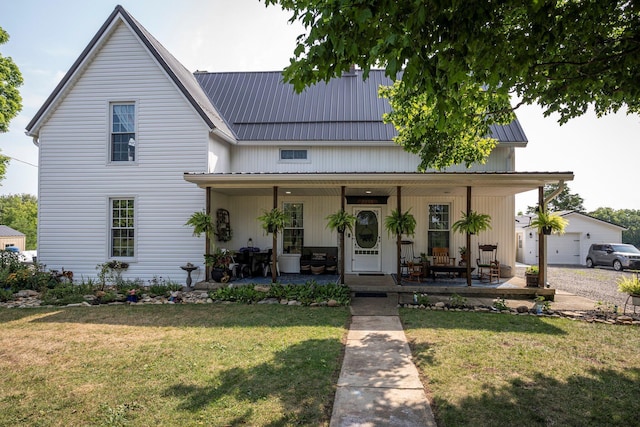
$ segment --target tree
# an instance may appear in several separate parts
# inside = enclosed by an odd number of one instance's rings
[[[584,199],[577,194],[571,194],[568,185],[565,184],[561,192],[553,199],[548,203],[548,211],[556,212],[564,210],[568,210],[582,212],[586,212],[583,204]],[[548,184],[544,186],[544,196],[545,198],[549,196],[557,190],[559,186],[558,184]],[[527,213],[537,213],[537,206],[528,206]]]
[[[26,238],[26,250],[32,250],[37,248],[37,198],[29,194],[23,194],[21,195],[10,195],[0,196],[0,224],[6,225],[25,234]]]
[[[412,105],[410,111],[422,109],[428,120],[398,122],[391,120],[402,133],[404,125],[411,138],[399,137],[396,141],[422,157],[421,167],[441,167],[454,162],[474,162],[479,155],[486,155],[487,140],[477,151],[472,145],[455,141],[480,141],[488,135],[491,122],[502,123],[512,117],[511,95],[520,99],[519,105],[537,103],[544,108],[545,114],[558,113],[560,124],[584,114],[591,105],[599,116],[627,107],[627,113],[639,113],[640,107],[640,3],[628,0],[610,1],[564,1],[542,0],[526,2],[444,2],[436,0],[379,0],[374,2],[357,0],[265,0],[267,5],[276,4],[292,12],[291,22],[300,20],[308,32],[299,36],[290,64],[284,71],[284,78],[300,92],[307,86],[339,76],[355,64],[362,69],[364,79],[373,67],[384,67],[387,77],[404,82],[384,95],[399,99],[400,105]],[[435,151],[428,137],[424,147],[419,140],[432,133],[448,142],[443,149]]]
[[[0,53],[0,132],[7,132],[10,120],[15,117],[22,107],[22,99],[17,88],[22,85],[23,81],[21,73],[11,57],[3,57]],[[9,40],[9,35],[0,26],[0,46]]]
[[[617,210],[606,207],[601,207],[592,212],[589,213],[590,216],[605,221],[626,227],[627,229],[622,232],[622,242],[632,244],[639,248],[640,248],[640,210],[627,209]]]

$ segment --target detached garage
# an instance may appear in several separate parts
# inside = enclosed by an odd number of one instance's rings
[[[25,251],[26,243],[26,235],[5,225],[0,225],[0,249],[4,250],[9,247],[17,247],[21,253],[22,252]]]
[[[584,265],[589,247],[594,243],[622,243],[622,232],[626,229],[621,226],[594,218],[588,215],[574,211],[562,211],[557,213],[569,221],[564,235],[551,235],[547,237],[547,264]],[[521,263],[531,265],[538,265],[538,235],[537,230],[529,225],[536,215],[517,216],[515,224],[516,231],[517,247],[516,261]]]

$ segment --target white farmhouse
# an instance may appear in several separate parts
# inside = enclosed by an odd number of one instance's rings
[[[429,253],[433,247],[448,247],[453,256],[465,242],[465,235],[451,232],[451,226],[467,208],[492,216],[492,229],[472,238],[471,259],[477,258],[478,244],[498,244],[497,257],[503,265],[516,264],[516,239],[513,224],[516,194],[574,178],[571,172],[515,172],[515,150],[528,144],[519,122],[491,129],[499,144],[485,164],[416,173],[419,159],[393,143],[394,128],[381,122],[382,113],[389,111],[389,104],[376,96],[379,84],[392,84],[381,71],[373,71],[366,82],[356,69],[326,84],[318,84],[297,96],[278,72],[190,73],[122,7],[118,5],[26,128],[39,148],[39,260],[50,268],[73,270],[76,278],[96,276],[96,265],[112,260],[126,261],[130,266],[123,276],[147,280],[157,276],[182,281],[186,275],[179,267],[187,262],[202,266],[205,242],[184,225],[193,212],[203,210],[228,218],[232,233],[231,239],[215,245],[236,250],[251,242],[262,249],[271,247],[272,237],[265,234],[256,218],[275,205],[296,216],[280,236],[278,247],[290,254],[300,253],[304,247],[336,247],[337,235],[326,228],[326,216],[344,207],[360,219],[354,233],[346,236],[345,273],[393,273],[397,270],[396,240],[382,228],[384,217],[399,206],[403,212],[410,208],[417,221],[416,235],[412,237],[414,254]],[[204,280],[202,267],[194,273],[194,280]]]

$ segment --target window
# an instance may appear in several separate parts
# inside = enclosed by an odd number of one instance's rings
[[[290,218],[283,231],[283,249],[285,253],[302,253],[304,234],[303,207],[303,203],[283,203],[283,211]]]
[[[112,199],[110,204],[111,206],[111,257],[134,257],[135,242],[134,199]]]
[[[280,160],[286,162],[304,162],[308,160],[308,151],[305,149],[280,149]]]
[[[447,204],[433,204],[429,206],[428,231],[428,255],[432,255],[432,249],[435,247],[440,247],[449,248],[450,240],[450,206]]]
[[[131,162],[135,161],[135,147],[136,143],[135,124],[135,104],[131,103],[125,104],[111,104],[111,162]]]

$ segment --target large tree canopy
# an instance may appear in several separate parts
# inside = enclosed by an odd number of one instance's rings
[[[384,94],[400,100],[399,104],[427,112],[431,118],[422,122],[403,123],[390,119],[400,129],[409,125],[410,139],[400,137],[397,142],[423,157],[422,166],[442,167],[452,163],[476,161],[479,154],[484,155],[487,145],[495,142],[485,140],[491,123],[503,123],[512,117],[511,96],[519,99],[521,104],[539,103],[546,114],[558,113],[560,123],[584,114],[591,105],[599,116],[626,107],[628,112],[640,112],[640,7],[636,1],[585,0],[482,1],[398,0],[265,0],[267,5],[276,4],[293,12],[291,21],[301,21],[308,32],[299,37],[290,65],[284,71],[285,79],[299,91],[312,84],[339,76],[354,63],[361,68],[365,78],[371,68],[383,67],[390,78],[402,80],[403,84]],[[475,141],[462,147],[463,158],[459,151],[434,157],[434,148],[429,139],[418,148],[420,138],[429,133],[449,141],[462,140]],[[477,150],[472,149],[474,144],[482,144]]]
[[[7,132],[10,120],[15,117],[22,107],[22,99],[17,88],[23,83],[22,75],[16,65],[10,57],[3,57],[0,53],[0,132]],[[0,27],[0,46],[9,40],[9,35]]]

